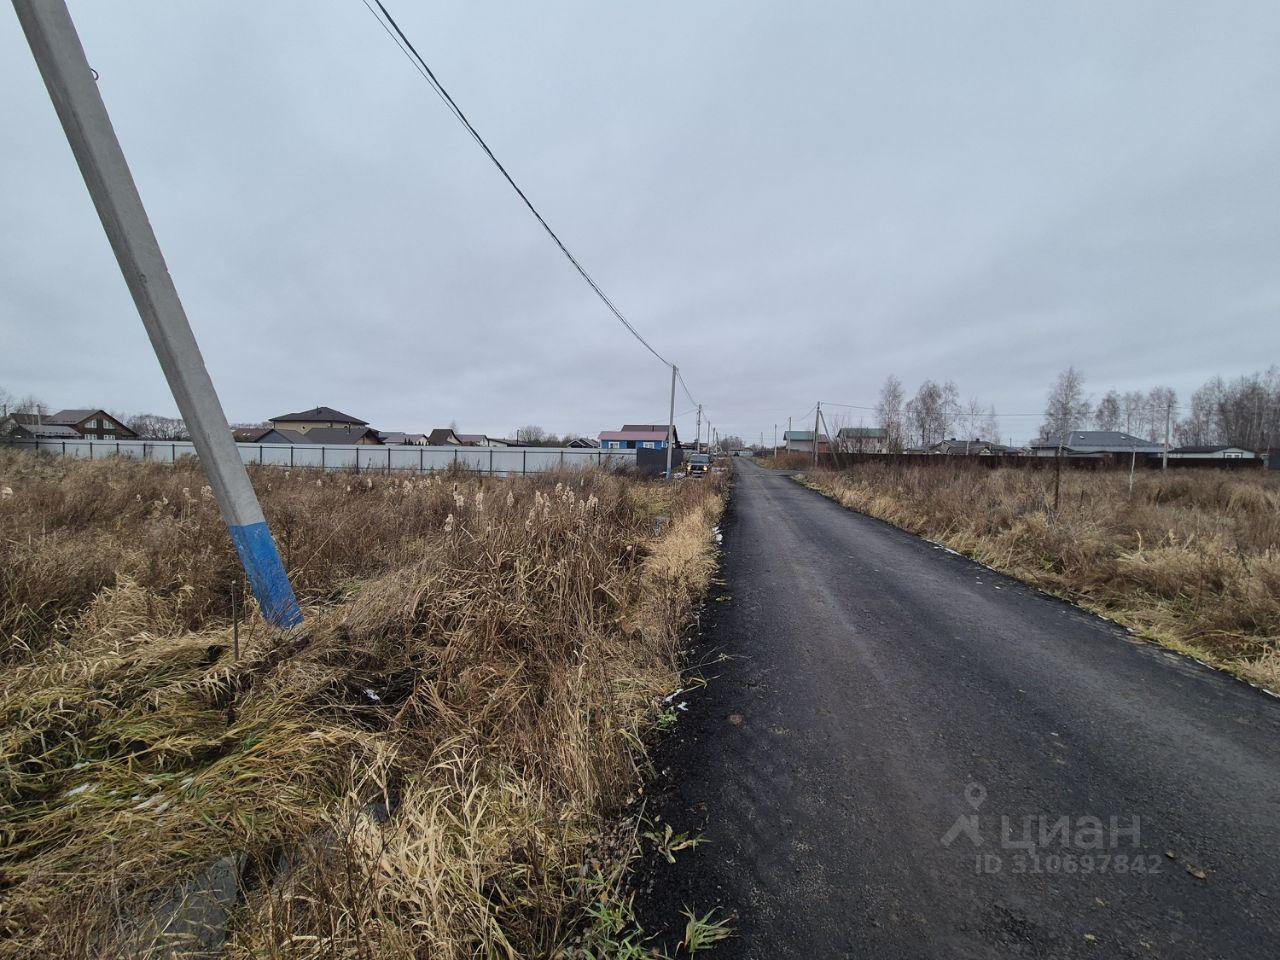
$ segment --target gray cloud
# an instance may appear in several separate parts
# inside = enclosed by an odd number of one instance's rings
[[[1280,64],[1273,52],[1280,11],[1272,2],[1048,5],[1020,2],[599,4],[396,4],[392,9],[446,84],[563,237],[657,349],[675,359],[721,429],[755,437],[821,399],[871,403],[883,376],[946,379],[1005,412],[1037,411],[1055,371],[1075,362],[1095,392],[1170,383],[1185,395],[1210,374],[1234,375],[1278,361],[1280,157]],[[385,428],[422,429],[452,421],[501,434],[526,421],[583,433],[666,415],[667,373],[605,312],[358,1],[174,4],[139,1],[128,6],[73,4],[77,24],[230,418],[244,421],[322,402],[352,411]],[[0,17],[0,125],[11,134],[0,162],[0,384],[60,403],[174,410],[15,19]],[[1006,420],[1003,432],[1025,436],[1034,420]]]

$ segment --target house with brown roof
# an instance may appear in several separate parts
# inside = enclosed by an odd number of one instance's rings
[[[66,409],[51,415],[45,419],[46,424],[68,427],[74,430],[80,437],[94,439],[137,439],[137,433],[113,416],[100,409]]]
[[[460,436],[451,428],[434,428],[428,436],[428,444],[434,446],[462,446],[464,444]]]

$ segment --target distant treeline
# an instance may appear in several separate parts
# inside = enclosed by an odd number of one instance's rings
[[[1164,442],[1167,428],[1170,442],[1176,445],[1230,445],[1257,451],[1280,445],[1280,367],[1227,380],[1219,376],[1208,379],[1184,404],[1172,387],[1156,386],[1146,391],[1107,390],[1097,401],[1086,392],[1083,373],[1072,365],[1059,374],[1048,393],[1038,435],[1047,437],[1073,430],[1117,430],[1154,442]],[[891,374],[882,386],[873,415],[876,425],[886,430],[885,447],[891,451],[914,447],[926,448],[950,437],[999,441],[1001,436],[1000,414],[974,397],[963,404],[956,383],[925,380],[909,398],[900,380]],[[833,432],[841,425],[856,423],[862,418],[839,413],[828,420]]]

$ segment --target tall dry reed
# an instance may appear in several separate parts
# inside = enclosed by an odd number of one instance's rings
[[[0,484],[14,491],[0,503],[0,635],[5,641],[0,680],[0,812],[3,956],[98,956],[137,951],[148,908],[170,894],[176,881],[231,856],[243,890],[230,927],[227,956],[533,957],[564,949],[593,892],[584,864],[608,859],[601,839],[635,788],[659,699],[677,684],[681,629],[714,569],[713,526],[723,501],[717,480],[665,484],[598,472],[524,478],[374,477],[265,469],[253,477],[308,617],[304,628],[281,637],[249,609],[239,661],[233,661],[228,594],[239,571],[222,524],[194,464],[73,463],[0,453]]]

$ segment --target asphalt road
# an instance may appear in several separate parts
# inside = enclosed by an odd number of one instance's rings
[[[786,958],[1169,957],[1280,958],[1280,699],[1128,635],[1123,629],[875,520],[850,512],[779,474],[743,463],[725,525],[725,573],[731,599],[718,605],[699,652],[728,657],[707,667],[711,685],[687,697],[688,710],[657,752],[660,775],[650,812],[711,842],[656,865],[638,902],[648,931],[667,926],[667,944],[679,937],[671,921],[685,905],[734,913],[736,938],[716,948],[715,957]]]

